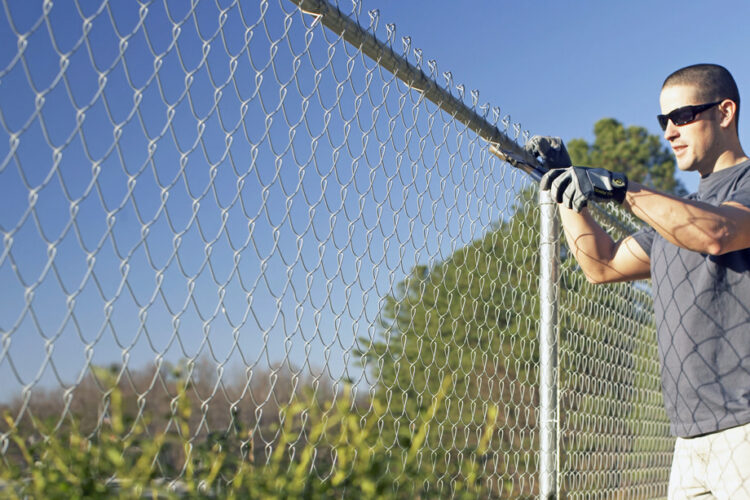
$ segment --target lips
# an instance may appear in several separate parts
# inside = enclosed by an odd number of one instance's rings
[[[687,148],[687,146],[685,145],[672,145],[672,148],[676,156],[677,155],[678,155],[685,151]]]

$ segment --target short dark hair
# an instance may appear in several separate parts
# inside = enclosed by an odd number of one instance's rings
[[[698,89],[701,100],[706,103],[725,99],[729,99],[736,103],[735,124],[738,128],[740,101],[739,91],[735,81],[730,72],[722,66],[715,64],[696,64],[679,69],[668,76],[662,86],[662,90],[668,86],[681,85],[691,85]]]

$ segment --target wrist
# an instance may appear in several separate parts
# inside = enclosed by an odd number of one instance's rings
[[[617,203],[622,204],[626,197],[628,190],[629,181],[627,177],[624,173],[616,172],[611,172],[611,181],[613,188],[613,198]]]

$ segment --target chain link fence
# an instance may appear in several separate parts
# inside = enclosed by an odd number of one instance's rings
[[[0,29],[0,54],[0,380],[0,406],[9,419],[0,426],[0,450],[4,463],[17,459],[8,421],[32,440],[76,426],[92,436],[111,423],[112,391],[119,390],[130,428],[175,434],[195,448],[220,440],[234,459],[283,474],[298,470],[344,493],[356,489],[345,478],[378,477],[380,492],[449,497],[471,484],[484,497],[527,498],[539,495],[539,208],[534,180],[488,153],[488,140],[515,151],[526,137],[510,118],[455,82],[394,29],[356,2],[223,1],[167,2],[55,1],[3,2]],[[563,249],[559,296],[559,489],[568,498],[655,498],[665,495],[672,442],[661,402],[651,299],[645,284],[590,287]],[[165,445],[154,464],[158,475],[174,482],[185,477],[187,458]],[[615,213],[606,217],[614,228],[634,223]]]
[[[651,292],[646,283],[604,285],[589,285],[574,258],[563,258],[561,270],[560,319],[560,387],[560,489],[571,498],[666,498],[666,487],[671,465],[674,440],[669,434],[669,424],[663,404]],[[609,206],[610,212],[595,211],[599,223],[617,240],[637,230],[637,219],[623,210]]]

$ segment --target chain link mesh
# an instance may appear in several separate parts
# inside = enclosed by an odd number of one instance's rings
[[[666,498],[666,484],[671,466],[674,438],[670,437],[668,420],[663,405],[651,290],[647,283],[625,283],[603,286],[588,283],[573,257],[563,253],[560,304],[560,406],[561,490],[567,492],[570,498]],[[595,211],[598,221],[616,241],[638,229],[637,219],[623,210],[608,206],[610,212]]]
[[[463,480],[479,477],[486,497],[531,497],[537,493],[538,321],[538,213],[535,186],[526,175],[495,159],[475,132],[321,24],[320,18],[284,1],[109,2],[104,1],[4,2],[0,24],[0,44],[16,49],[0,52],[0,289],[0,372],[2,405],[17,426],[36,436],[65,429],[73,422],[92,434],[108,423],[113,388],[121,390],[133,426],[145,421],[148,432],[173,432],[197,446],[219,435],[236,437],[235,455],[256,465],[271,464],[281,449],[289,469],[311,448],[315,454],[306,470],[322,481],[337,484],[340,464],[380,460],[393,490],[406,487],[424,495],[452,496]],[[661,404],[650,298],[643,286],[588,287],[567,258],[561,288],[561,487],[571,498],[657,497],[664,494],[670,444]],[[376,12],[362,13],[358,2],[337,7],[473,110],[517,140],[521,127],[459,86],[390,25],[381,26]],[[183,478],[185,461],[167,447],[155,465],[164,478]],[[0,435],[3,460],[14,459],[6,426]],[[186,403],[188,426],[177,425]]]

